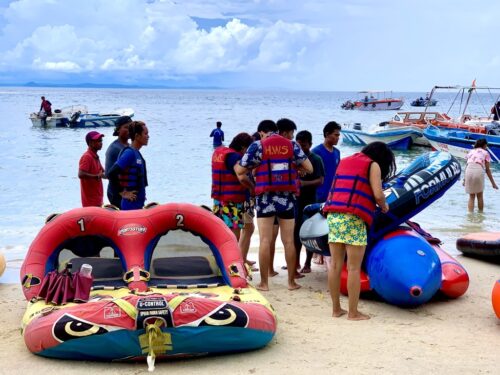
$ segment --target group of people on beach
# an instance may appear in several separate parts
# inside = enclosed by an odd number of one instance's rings
[[[324,203],[323,212],[327,217],[329,229],[328,239],[331,256],[325,260],[328,266],[328,283],[333,306],[332,316],[337,317],[347,314],[349,320],[362,320],[370,318],[358,310],[361,265],[367,243],[367,231],[372,222],[376,207],[386,213],[389,209],[382,190],[382,183],[390,179],[396,172],[394,153],[383,142],[373,142],[355,154],[341,159],[337,145],[342,127],[335,121],[328,122],[323,129],[323,142],[314,148],[311,131],[303,130],[294,135],[298,127],[291,119],[284,118],[277,120],[261,120],[254,135],[243,132],[236,135],[225,147],[221,121],[212,132],[214,150],[211,162],[212,173],[211,196],[213,200],[213,213],[229,227],[238,239],[243,259],[253,269],[256,263],[247,259],[255,216],[259,233],[259,257],[260,279],[257,290],[269,291],[269,278],[277,274],[273,266],[275,242],[279,232],[284,246],[289,291],[302,287],[295,281],[311,271],[312,252],[308,252],[302,269],[300,263],[301,243],[298,231],[304,219],[303,208],[309,204]],[[117,120],[113,135],[118,138],[110,144],[106,152],[105,169],[101,164],[98,153],[102,148],[103,133],[89,131],[85,138],[88,148],[80,159],[78,175],[81,183],[82,206],[102,206],[104,196],[102,179],[109,179],[107,195],[110,203],[123,211],[144,208],[148,183],[146,163],[139,150],[148,144],[149,136],[146,124],[124,115]],[[469,154],[464,184],[470,196],[469,210],[473,209],[473,198],[477,197],[479,209],[483,209],[482,187],[475,186],[475,181],[487,175],[496,190],[496,185],[491,174],[485,140],[481,140]],[[348,312],[340,306],[340,287],[341,271],[345,260],[348,272],[347,286],[349,298]],[[483,168],[483,174],[473,172],[475,163]]]
[[[342,159],[336,146],[340,137],[341,126],[333,121],[327,123],[323,130],[324,142],[312,149],[312,134],[306,130],[298,132],[294,141],[294,133],[298,128],[291,119],[283,118],[276,122],[269,120],[260,121],[256,134],[239,133],[232,140],[228,147],[221,145],[215,148],[212,158],[212,184],[213,212],[225,222],[239,240],[243,258],[247,262],[249,239],[253,232],[253,218],[255,214],[259,233],[259,264],[261,280],[256,289],[269,291],[269,277],[274,275],[273,263],[275,241],[279,230],[284,247],[289,290],[295,290],[301,287],[295,280],[310,272],[312,254],[308,253],[302,270],[299,263],[302,244],[298,235],[303,219],[303,209],[306,205],[318,202],[325,202],[323,211],[327,216],[329,228],[329,244],[331,256],[329,271],[329,285],[333,306],[332,316],[339,317],[347,313],[350,320],[362,320],[370,318],[358,310],[361,264],[367,243],[367,227],[371,224],[377,204],[385,213],[388,209],[382,189],[382,182],[392,177],[396,169],[394,155],[384,143],[376,142],[368,145],[360,152]],[[340,287],[341,271],[347,254],[349,305],[348,312],[340,307]]]

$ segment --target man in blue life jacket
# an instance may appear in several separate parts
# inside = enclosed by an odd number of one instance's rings
[[[295,282],[296,268],[296,255],[293,236],[298,172],[311,173],[313,169],[311,163],[298,144],[291,140],[296,127],[292,120],[287,120],[283,129],[282,136],[276,133],[278,129],[275,122],[271,120],[264,120],[257,126],[262,140],[253,142],[243,156],[239,164],[234,167],[240,181],[247,186],[255,186],[257,222],[260,240],[259,253],[259,262],[261,281],[255,288],[265,291],[269,290],[268,280],[269,276],[270,254],[274,219],[278,218],[288,271],[288,290],[295,290],[301,287]],[[255,183],[249,180],[248,173],[252,169],[255,174]]]
[[[213,137],[213,147],[216,148],[222,145],[224,140],[224,133],[221,129],[222,123],[219,121],[217,121],[216,125],[217,127],[211,131],[210,137]]]

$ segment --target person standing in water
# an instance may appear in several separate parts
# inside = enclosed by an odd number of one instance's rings
[[[224,132],[221,130],[222,124],[220,121],[217,121],[215,130],[214,128],[209,136],[213,138],[213,147],[216,148],[222,145],[224,141]]]
[[[477,198],[478,209],[481,213],[484,208],[484,198],[483,198],[485,174],[487,175],[494,189],[499,189],[495,182],[490,167],[491,158],[487,148],[488,143],[484,137],[476,141],[472,150],[468,152],[466,157],[467,163],[465,173],[465,177],[463,182],[467,194],[469,194],[468,207],[468,212],[473,212],[476,198]]]
[[[371,317],[358,311],[358,306],[360,291],[360,276],[361,266],[367,243],[367,229],[372,223],[377,203],[383,213],[389,210],[382,188],[382,182],[391,178],[396,170],[394,155],[387,145],[381,142],[373,142],[364,147],[360,152],[341,160],[328,197],[323,210],[327,215],[329,230],[328,239],[332,262],[328,275],[328,281],[333,307],[332,317],[339,317],[347,313],[348,320],[365,320]],[[341,271],[347,253],[347,259],[348,279],[347,284],[349,306],[347,311],[341,308],[340,301],[340,291]]]

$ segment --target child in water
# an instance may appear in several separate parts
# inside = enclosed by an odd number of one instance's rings
[[[478,204],[478,210],[483,212],[484,204],[483,196],[485,175],[487,175],[494,189],[498,189],[491,172],[490,165],[491,158],[489,153],[487,150],[487,139],[481,138],[476,141],[472,150],[468,152],[466,159],[467,159],[467,164],[465,172],[464,184],[466,192],[469,196],[468,205],[468,211],[473,213],[476,197]]]
[[[347,319],[352,320],[365,320],[371,317],[358,311],[358,306],[360,291],[360,271],[367,243],[367,228],[371,225],[377,204],[384,213],[389,210],[382,188],[382,181],[386,181],[392,177],[396,170],[394,155],[387,145],[381,142],[373,142],[364,147],[361,152],[345,158],[340,161],[324,210],[328,215],[329,234],[328,239],[331,256],[331,265],[328,276],[328,281],[333,307],[333,317],[339,317],[347,313]],[[341,272],[347,252],[347,260],[348,278],[347,283],[349,306],[347,311],[341,308],[340,301],[340,288]]]

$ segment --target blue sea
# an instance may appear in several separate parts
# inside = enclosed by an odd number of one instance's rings
[[[0,141],[4,155],[0,167],[0,249],[11,267],[17,267],[24,257],[31,242],[42,227],[47,216],[52,213],[59,213],[80,206],[80,188],[77,176],[79,158],[86,148],[84,138],[88,129],[34,129],[28,116],[39,109],[41,95],[46,96],[53,104],[53,109],[78,104],[86,104],[91,112],[132,106],[135,111],[135,119],[146,121],[150,132],[150,144],[141,150],[148,164],[148,202],[187,202],[210,205],[210,159],[213,149],[209,135],[217,121],[222,121],[227,145],[233,136],[242,131],[253,133],[261,120],[288,117],[295,121],[299,129],[312,131],[314,145],[322,142],[322,128],[328,121],[374,123],[390,119],[396,113],[391,111],[366,112],[340,110],[342,102],[357,96],[354,92],[247,91],[225,90],[108,89],[56,88],[20,88],[0,87]],[[458,182],[440,199],[414,218],[424,228],[444,241],[444,248],[456,255],[455,244],[456,238],[468,232],[500,230],[500,192],[492,189],[486,180],[484,214],[467,214],[467,196],[462,185]],[[481,115],[488,113],[494,99],[486,94],[470,106],[470,113]],[[417,149],[406,152],[397,152],[398,169],[406,166],[416,156],[428,150]],[[436,111],[447,111],[455,96],[450,93],[435,96],[439,101]],[[393,97],[405,97],[405,104],[401,110],[418,110],[410,106],[410,101],[426,94],[425,93],[393,93]],[[114,140],[112,128],[99,128],[105,135],[101,158],[104,165],[104,150]],[[348,156],[359,149],[342,144],[342,139],[338,146],[343,156]],[[493,167],[493,176],[500,184],[500,168]]]

